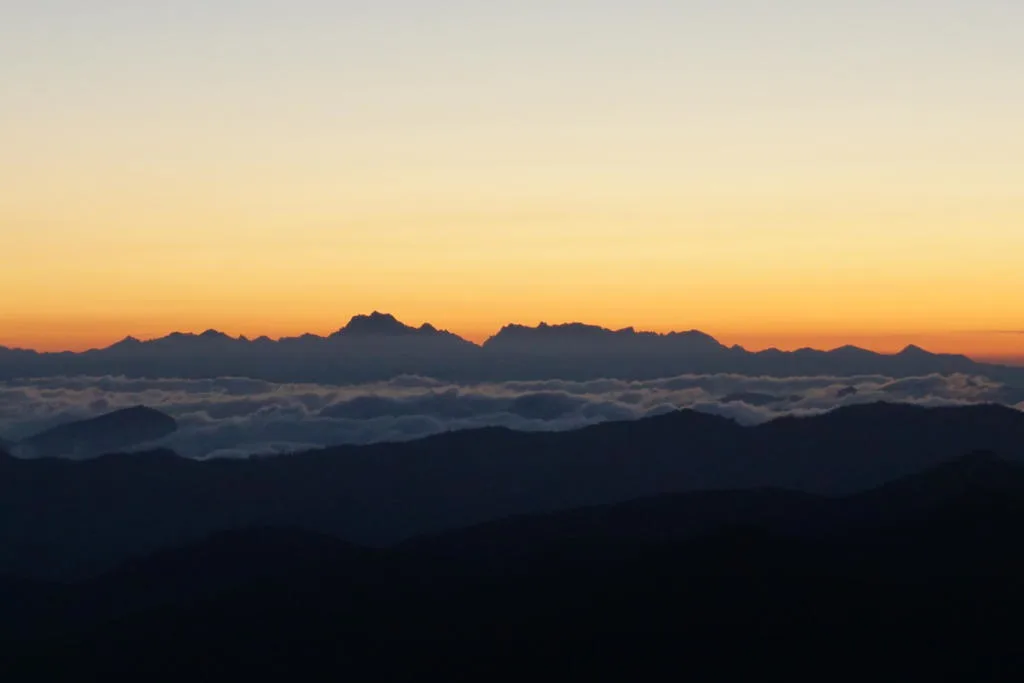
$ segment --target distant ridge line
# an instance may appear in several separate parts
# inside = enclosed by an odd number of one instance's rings
[[[963,355],[931,353],[913,344],[892,355],[846,345],[828,351],[805,348],[790,352],[772,348],[752,352],[739,345],[727,346],[703,331],[691,330],[662,333],[625,328],[616,330],[580,322],[535,325],[508,324],[480,345],[428,323],[413,327],[390,314],[374,310],[371,314],[354,316],[343,326],[325,336],[310,334],[282,338],[231,336],[213,328],[197,333],[176,332],[146,341],[130,336],[109,346],[81,352],[46,352],[0,347],[0,380],[35,377],[118,375],[149,378],[205,378],[231,376],[278,382],[314,383],[319,382],[350,383],[382,381],[409,374],[450,381],[511,381],[620,379],[645,380],[691,374],[729,374],[776,377],[877,375],[891,377],[917,377],[931,374],[983,376],[1024,390],[1024,368],[977,362]]]
[[[698,329],[664,331],[638,330],[634,325],[616,329],[577,321],[554,323],[543,321],[533,326],[520,323],[506,323],[480,344],[446,329],[439,328],[428,322],[416,327],[405,324],[392,314],[375,310],[371,313],[353,315],[345,325],[333,332],[325,334],[306,333],[276,337],[265,335],[254,337],[243,335],[233,336],[212,327],[201,332],[172,331],[162,336],[147,338],[128,335],[106,346],[92,348],[81,351],[41,351],[25,347],[0,345],[0,349],[49,355],[70,354],[77,355],[123,347],[145,345],[164,341],[201,339],[250,343],[280,343],[304,339],[327,340],[358,334],[404,334],[443,335],[458,339],[468,344],[483,348],[504,336],[567,333],[611,337],[615,336],[660,339],[670,339],[680,337],[700,338],[726,348],[747,351],[745,347],[737,344],[727,347],[710,334]],[[849,344],[832,348],[801,347],[792,351],[783,351],[773,346],[753,353],[777,352],[782,353],[854,351],[884,356],[918,353],[969,358],[962,354],[934,354],[914,344],[909,344],[897,353],[879,352]]]

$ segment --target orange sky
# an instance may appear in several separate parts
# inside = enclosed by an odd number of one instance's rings
[[[1024,331],[896,332],[863,333],[854,331],[842,332],[765,332],[734,330],[717,330],[711,327],[702,328],[727,345],[739,344],[753,351],[770,347],[791,350],[803,347],[831,349],[848,343],[885,353],[897,352],[909,344],[914,344],[935,352],[967,354],[979,360],[1024,364]],[[201,332],[212,327],[236,336],[243,334],[252,338],[265,333],[274,338],[310,332],[329,335],[348,319],[342,316],[326,325],[313,322],[306,326],[263,327],[243,321],[229,325],[217,325],[211,317],[209,324],[191,325],[184,321],[176,326],[161,321],[141,325],[130,320],[108,320],[104,326],[88,321],[79,328],[63,323],[49,325],[37,324],[19,334],[16,327],[6,325],[4,330],[15,332],[6,337],[0,336],[0,345],[19,346],[51,351],[66,350],[81,350],[106,346],[129,334],[143,339],[162,336],[172,331]],[[439,323],[441,319],[402,318],[410,325],[431,321],[479,344],[498,330],[499,325],[487,328]],[[690,329],[686,324],[673,327],[635,325],[639,329],[663,332]],[[609,326],[616,328],[627,326],[617,319]],[[553,318],[549,322],[564,322]],[[530,325],[540,320],[529,320]]]
[[[248,335],[329,332],[356,313],[385,309],[415,324],[426,320],[479,340],[507,322],[570,321],[664,330],[697,328],[752,347],[856,344],[887,351],[914,342],[931,349],[983,356],[1023,355],[1021,336],[984,331],[1024,330],[1024,113],[1023,4],[989,0],[930,3],[813,3],[802,0],[624,4],[590,2],[390,0],[355,5],[317,0],[238,4],[216,0],[105,4],[102,12],[70,0],[16,4],[0,26],[4,86],[0,107],[0,344],[77,350],[131,335],[146,337],[212,327]]]

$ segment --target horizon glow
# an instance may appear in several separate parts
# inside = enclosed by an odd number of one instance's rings
[[[428,321],[478,342],[506,323],[582,322],[663,332],[696,328],[748,348],[857,345],[889,353],[909,344],[982,358],[1024,358],[1024,237],[1024,40],[1024,5],[997,0],[874,0],[840,5],[803,0],[710,2],[500,1],[485,4],[444,0],[175,2],[40,0],[0,9],[0,274],[0,344],[50,350],[102,347],[128,335],[144,338],[215,328],[236,335],[277,337],[338,329],[352,313],[382,309],[413,325]]]
[[[726,346],[739,345],[750,351],[758,351],[770,348],[791,351],[803,348],[815,348],[821,350],[833,350],[841,346],[852,345],[885,354],[897,353],[912,344],[934,353],[960,353],[956,349],[981,339],[1006,338],[1005,353],[972,354],[973,359],[1015,365],[1024,363],[1024,357],[1017,354],[1022,333],[1013,331],[990,331],[978,333],[956,333],[921,335],[904,334],[852,337],[848,335],[835,336],[804,334],[782,337],[775,335],[768,337],[738,333],[711,336]],[[311,333],[324,338],[340,329],[342,325],[318,331],[303,330],[299,332],[273,335],[226,331],[212,327],[200,329],[178,329],[141,336],[129,335],[78,348],[37,348],[33,350],[45,352],[73,351],[78,352],[103,348],[130,337],[144,341],[165,337],[173,333],[198,335],[210,331],[228,335],[232,338],[253,340],[264,336],[276,341]],[[480,346],[500,331],[496,329],[485,333],[463,334],[441,327],[442,331],[452,332]],[[689,330],[653,330],[635,326],[622,326],[608,329],[615,330],[631,327],[637,332],[662,334]],[[565,324],[540,321],[536,325],[547,324],[554,325]],[[411,327],[417,327],[431,321],[423,321]]]

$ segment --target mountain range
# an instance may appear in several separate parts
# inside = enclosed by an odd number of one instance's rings
[[[749,428],[718,416],[685,410],[637,421],[604,423],[575,431],[532,433],[495,428],[453,432],[411,442],[338,447],[305,453],[240,460],[195,461],[164,451],[116,454],[80,462],[48,458],[28,460],[0,456],[0,572],[45,577],[80,576],[110,568],[117,562],[165,547],[192,542],[217,531],[258,526],[297,528],[361,544],[381,545],[515,515],[543,513],[670,493],[724,490],[782,489],[820,496],[848,496],[979,450],[990,450],[1014,462],[1024,462],[1024,412],[996,405],[934,408],[878,403],[841,408],[816,417],[784,418]]]
[[[881,354],[851,346],[825,351],[805,349],[789,352],[774,349],[752,352],[738,346],[725,346],[706,333],[692,331],[663,334],[626,329],[614,330],[578,323],[535,326],[507,325],[480,346],[429,324],[418,327],[407,326],[388,313],[353,316],[349,323],[329,336],[305,335],[280,339],[232,337],[212,329],[200,334],[175,333],[145,342],[129,337],[109,347],[82,352],[45,353],[0,347],[0,379],[79,375],[104,376],[200,378],[234,376],[282,382],[363,382],[384,380],[405,374],[457,381],[489,381],[557,379],[578,380],[602,378],[647,379],[685,374],[724,373],[775,376],[853,375],[880,374],[891,377],[962,373],[984,376],[1018,387],[1024,387],[1024,368],[975,362],[966,356],[930,353],[913,345],[896,354]]]
[[[278,669],[345,673],[363,680],[406,680],[425,670],[472,672],[478,658],[502,665],[494,677],[522,680],[519,671],[558,667],[592,679],[622,679],[640,666],[661,671],[681,670],[718,680],[752,679],[774,655],[785,661],[788,680],[811,680],[860,680],[881,670],[948,679],[952,673],[1007,672],[985,680],[1012,680],[1020,665],[1015,625],[1024,606],[1024,556],[1017,538],[1024,519],[1024,466],[977,451],[852,495],[824,496],[774,489],[681,493],[509,519],[411,540],[390,548],[363,547],[296,527],[248,526],[224,530],[136,557],[91,578],[63,582],[0,577],[0,636],[10,648],[0,662],[0,674],[12,680],[54,680],[54,676],[157,673],[166,680],[223,672],[250,677]]]

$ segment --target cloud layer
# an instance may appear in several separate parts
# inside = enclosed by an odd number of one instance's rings
[[[682,407],[728,416],[743,424],[754,424],[787,414],[815,414],[843,405],[885,400],[940,406],[995,401],[1024,409],[1024,394],[988,379],[959,374],[895,379],[882,376],[773,378],[720,374],[683,376],[647,381],[602,380],[577,382],[559,380],[456,385],[424,377],[406,376],[382,383],[351,386],[280,384],[237,378],[201,380],[142,380],[117,377],[45,379],[0,383],[0,437],[15,441],[58,424],[140,404],[164,411],[179,420],[181,431],[158,444],[190,457],[240,457],[255,454],[296,451],[328,445],[413,439],[449,430],[488,426],[503,426],[523,430],[565,430],[609,420],[636,419]]]

